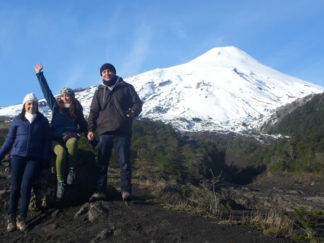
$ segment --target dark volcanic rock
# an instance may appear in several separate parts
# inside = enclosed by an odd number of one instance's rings
[[[86,215],[89,210],[89,203],[85,203],[85,204],[81,206],[79,210],[75,213],[74,218],[77,218],[83,216],[81,215]]]
[[[97,235],[96,236],[92,241],[91,239],[91,243],[94,243],[106,240],[113,232],[111,229],[105,229],[103,230]]]
[[[67,185],[65,194],[62,200],[58,201],[56,198],[56,187],[57,183],[54,165],[54,161],[52,161],[52,166],[48,168],[42,168],[39,178],[37,182],[33,188],[34,193],[32,194],[31,201],[31,208],[46,207],[51,206],[61,206],[78,205],[82,203],[87,202],[93,191],[95,183],[95,169],[93,161],[87,161],[82,163],[78,163],[76,167],[76,179],[75,183],[71,186]]]
[[[16,230],[10,233],[6,233],[6,216],[7,206],[3,202],[8,202],[9,178],[0,180],[1,200],[0,223],[0,236],[1,242],[243,242],[263,242],[267,243],[286,242],[292,242],[291,240],[275,238],[265,235],[251,227],[239,225],[217,225],[214,220],[190,215],[184,212],[168,210],[150,200],[154,197],[134,183],[133,201],[127,205],[123,202],[117,189],[117,184],[109,187],[107,201],[100,201],[93,203],[88,203],[87,198],[91,193],[92,179],[86,164],[78,166],[79,175],[76,185],[69,189],[69,196],[59,203],[54,200],[41,210],[29,213],[27,221],[29,231],[24,234]],[[56,178],[52,173],[51,178]],[[90,183],[86,183],[89,177]],[[76,198],[71,198],[72,194]],[[71,201],[67,201],[70,196]]]
[[[108,211],[107,203],[106,203],[102,201],[96,201],[98,202],[90,203],[88,214],[88,218],[90,222],[93,222],[99,219],[100,218],[108,218],[108,214],[109,210]]]

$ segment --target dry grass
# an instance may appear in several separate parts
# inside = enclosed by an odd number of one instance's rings
[[[284,213],[273,210],[268,212],[252,211],[247,211],[233,210],[225,204],[219,203],[221,195],[210,189],[213,184],[209,185],[194,186],[189,184],[183,185],[177,184],[174,180],[163,177],[158,169],[154,166],[146,165],[136,169],[133,178],[133,183],[136,183],[140,188],[147,189],[156,196],[153,200],[159,203],[166,208],[179,211],[183,211],[189,214],[202,216],[216,220],[218,224],[233,225],[248,225],[256,228],[264,233],[276,237],[294,238],[300,230],[303,234],[303,237],[311,242],[321,242],[313,236],[313,228],[307,229],[308,218],[299,221],[296,217],[290,217]],[[314,180],[321,178],[307,173],[294,173],[296,174],[285,173],[285,180],[290,179],[284,183],[293,183],[310,184]],[[119,169],[111,169],[109,172],[109,181],[119,181]],[[266,180],[272,174],[265,174],[258,180]],[[164,189],[169,187],[177,189],[174,191],[165,191]],[[296,219],[302,228],[297,232],[298,228],[296,224]],[[305,214],[301,211],[301,215]]]
[[[191,214],[199,215],[204,217],[213,218],[217,219],[218,223],[221,224],[235,225],[239,224],[252,226],[258,229],[264,233],[271,235],[275,237],[282,237],[291,238],[294,233],[294,224],[293,220],[289,218],[285,215],[279,212],[275,211],[270,211],[266,213],[258,212],[250,212],[242,213],[242,215],[238,215],[234,216],[229,208],[224,208],[224,205],[219,205],[214,201],[215,199],[212,192],[208,192],[201,188],[195,192],[196,196],[201,195],[199,196],[205,195],[198,200],[198,205],[194,206],[185,202],[177,202],[173,201],[166,202],[169,208],[185,211]]]
[[[258,176],[255,180],[255,182],[259,182],[259,183],[269,180],[267,181],[275,180],[277,184],[283,185],[292,185],[296,184],[307,185],[313,185],[316,183],[323,182],[323,176],[324,175],[305,172],[267,172]]]
[[[277,237],[277,236],[290,237],[292,236],[293,232],[294,223],[292,220],[281,213],[274,211],[269,211],[268,213],[264,214],[260,212],[258,212],[254,215],[242,217],[242,223],[244,224],[251,225],[257,228],[266,234],[270,234]]]
[[[314,174],[315,173],[300,172],[298,173],[292,173],[289,180],[288,179],[288,183],[295,184],[311,185],[315,183],[315,181],[322,180],[322,176]]]
[[[267,213],[258,212],[253,213],[249,212],[245,215],[240,218],[235,217],[235,218],[231,215],[227,216],[229,217],[221,220],[217,223],[221,224],[232,225],[242,224],[243,225],[249,225],[254,227],[266,234],[270,235],[274,237],[282,237],[291,238],[294,233],[294,222],[290,219],[284,215],[280,213],[275,211],[271,211]]]

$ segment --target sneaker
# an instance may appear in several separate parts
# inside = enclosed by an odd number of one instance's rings
[[[11,232],[15,230],[16,228],[16,220],[15,215],[9,215],[7,222],[7,232]]]
[[[70,169],[67,177],[67,183],[68,185],[72,185],[75,181],[76,177],[76,174],[74,169]]]
[[[126,192],[122,192],[122,199],[125,201],[129,201],[131,198],[131,194],[129,192],[125,191]]]
[[[101,200],[104,200],[106,197],[104,193],[102,192],[96,192],[92,194],[89,200],[89,202],[93,202]]]
[[[57,190],[56,195],[57,199],[62,199],[64,195],[65,190],[65,186],[64,182],[58,182],[57,185]]]
[[[20,214],[17,218],[16,223],[17,228],[21,231],[26,231],[27,227],[25,220],[26,222],[26,218],[21,215]]]

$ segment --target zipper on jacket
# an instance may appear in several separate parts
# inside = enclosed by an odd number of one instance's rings
[[[103,106],[104,104],[105,96],[106,88],[108,87],[104,86],[104,90],[103,99]]]
[[[26,122],[28,122],[29,130],[28,128],[28,133],[27,148],[27,152],[26,157],[30,152],[31,147],[30,149],[31,132],[32,129],[33,123],[29,123],[29,121]]]

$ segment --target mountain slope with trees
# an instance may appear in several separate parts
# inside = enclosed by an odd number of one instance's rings
[[[277,142],[275,148],[281,147],[279,155],[283,156],[281,160],[286,162],[277,162],[278,168],[282,167],[281,169],[293,171],[304,171],[320,173],[324,173],[324,94],[322,93],[314,96],[311,100],[289,113],[277,124],[269,130],[270,133],[275,134],[281,134],[287,137]]]

